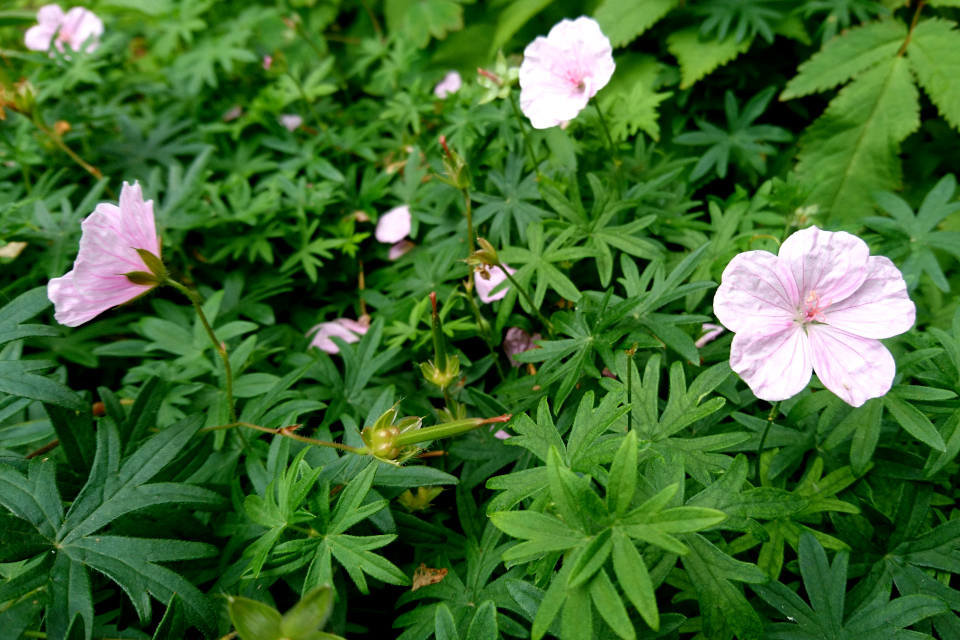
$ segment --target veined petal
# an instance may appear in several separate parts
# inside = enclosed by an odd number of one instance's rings
[[[851,406],[858,407],[870,399],[882,396],[891,388],[896,371],[895,363],[891,354],[878,340],[861,337],[832,326],[819,324],[807,326],[813,361],[813,368],[821,382],[831,391]]]
[[[781,246],[779,256],[783,269],[793,276],[801,301],[805,301],[811,292],[815,292],[822,304],[836,303],[850,296],[863,284],[868,272],[867,265],[870,249],[864,241],[846,232],[825,232],[814,226],[792,234]]]
[[[791,276],[784,271],[777,257],[767,251],[750,251],[738,255],[728,264],[722,276],[722,283],[714,296],[714,313],[723,325],[732,331],[737,332],[771,322],[778,323],[795,318],[801,302]]]
[[[356,333],[346,326],[344,326],[343,319],[338,319],[330,322],[325,322],[315,326],[308,332],[308,336],[316,331],[310,343],[310,347],[317,347],[329,354],[334,354],[339,353],[339,346],[331,340],[332,336],[340,338],[349,344],[358,342],[360,338]],[[363,332],[366,333],[366,327],[363,327]]]
[[[89,54],[99,46],[97,39],[104,31],[103,22],[91,10],[81,7],[73,7],[63,16],[62,31],[69,35],[69,42],[72,49],[77,50],[86,42],[90,40],[86,50]]]
[[[411,215],[409,206],[405,205],[401,205],[392,209],[380,217],[376,227],[375,236],[380,243],[394,244],[408,237],[411,230]]]
[[[799,325],[791,321],[776,324],[771,323],[759,331],[750,330],[736,334],[732,342],[730,363],[733,371],[739,374],[758,398],[769,401],[785,400],[792,397],[804,389],[810,380],[812,369],[810,346],[806,335]]]
[[[487,269],[490,276],[489,279],[484,279],[478,272],[474,271],[474,280],[477,293],[481,301],[488,304],[501,299],[505,297],[510,285],[505,286],[495,293],[492,291],[500,284],[507,280],[506,274],[498,267],[491,267]],[[503,266],[507,273],[513,275],[517,271],[505,264]]]
[[[124,181],[119,201],[121,214],[120,222],[124,237],[133,248],[145,249],[159,257],[161,253],[153,209],[153,201],[144,201],[141,187],[138,182],[131,186]]]
[[[867,262],[868,273],[866,279],[856,292],[839,302],[831,305],[822,311],[827,325],[866,338],[880,339],[892,337],[906,332],[914,325],[916,317],[916,307],[910,298],[902,274],[888,258],[881,256],[871,256]]]

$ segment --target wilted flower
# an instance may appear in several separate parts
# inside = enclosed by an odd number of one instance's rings
[[[701,326],[704,333],[695,343],[695,347],[698,349],[702,348],[708,343],[716,339],[721,334],[725,332],[725,328],[719,325],[706,323]]]
[[[474,271],[474,276],[477,293],[480,299],[484,303],[489,303],[504,298],[509,287],[507,286],[492,294],[494,288],[507,279],[506,275],[500,267],[493,266],[486,268],[479,268]],[[504,264],[503,267],[507,273],[512,274],[516,273],[516,270]],[[488,277],[483,277],[485,273]]]
[[[144,202],[140,185],[123,183],[118,206],[102,203],[83,221],[79,252],[72,269],[62,277],[52,279],[48,284],[48,296],[55,306],[55,320],[64,325],[74,327],[87,322],[108,309],[128,302],[152,289],[163,281],[157,271],[162,270],[160,241],[156,231],[152,200]]]
[[[503,343],[504,351],[513,367],[518,367],[522,364],[514,360],[514,356],[532,349],[536,348],[535,341],[541,339],[541,335],[537,333],[532,336],[520,327],[510,327],[507,331]]]
[[[559,125],[576,117],[594,95],[608,83],[615,69],[610,42],[593,19],[581,16],[575,20],[562,20],[551,29],[547,37],[538,37],[526,47],[519,74],[521,90],[520,101],[522,111],[530,120],[533,128],[542,129]]]
[[[714,300],[714,311],[724,326],[736,333],[732,343],[730,366],[745,380],[758,398],[773,401],[791,398],[806,386],[813,370],[828,389],[855,408],[872,398],[882,396],[890,389],[895,373],[895,360],[879,340],[909,331],[917,315],[900,272],[887,257],[869,255],[869,248],[861,239],[844,232],[830,233],[813,227],[794,233],[781,247],[778,256],[765,251],[749,251],[735,257],[725,270]]]
[[[392,209],[380,217],[377,224],[375,232],[375,237],[379,242],[390,244],[397,243],[409,236],[411,229],[411,215],[409,206],[405,205],[401,205]]]
[[[304,121],[300,115],[294,114],[283,114],[278,119],[281,125],[285,127],[289,131],[293,132],[301,126],[303,125]]]
[[[319,348],[326,353],[333,354],[339,353],[339,348],[331,338],[336,337],[349,344],[358,342],[361,336],[365,334],[369,328],[369,316],[363,316],[359,321],[346,318],[338,318],[332,321],[321,323],[311,328],[307,335],[314,334],[309,346]]]
[[[434,87],[434,93],[439,99],[444,99],[450,95],[458,92],[462,86],[462,79],[460,75],[457,71],[451,71]]]
[[[388,255],[388,260],[395,261],[417,246],[411,241],[404,239],[392,245],[389,250]]]
[[[104,32],[103,22],[91,11],[83,7],[74,7],[65,13],[58,4],[49,4],[39,9],[37,16],[39,24],[28,29],[25,35],[25,45],[28,49],[36,51],[48,51],[53,43],[59,51],[64,52],[64,42],[74,51],[80,51],[82,46],[87,43],[85,51],[91,54],[99,45],[98,37]]]

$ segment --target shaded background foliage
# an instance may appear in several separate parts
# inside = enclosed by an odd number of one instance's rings
[[[98,51],[61,56],[24,51],[21,36],[35,18],[36,4],[17,1],[0,11],[3,120],[0,124],[0,285],[6,305],[0,317],[0,638],[219,637],[230,631],[226,594],[244,596],[286,611],[318,585],[331,584],[337,593],[328,628],[339,635],[414,638],[743,638],[958,638],[956,457],[960,450],[960,212],[954,175],[960,170],[960,5],[954,0],[696,0],[490,0],[302,0],[238,3],[203,0],[103,0],[88,4],[107,25]],[[899,371],[891,393],[854,410],[817,383],[774,409],[729,372],[730,333],[697,347],[723,267],[740,251],[776,248],[791,231],[813,224],[857,233],[901,268],[918,309],[917,329],[888,342]],[[139,180],[154,204],[168,269],[200,290],[219,337],[228,343],[242,420],[271,428],[303,423],[302,433],[359,446],[359,431],[398,402],[401,413],[439,421],[442,395],[424,383],[417,365],[432,357],[428,293],[437,292],[447,340],[460,357],[462,380],[453,393],[474,417],[514,413],[505,442],[484,429],[433,445],[442,454],[397,467],[248,430],[200,431],[228,422],[222,369],[190,307],[164,289],[73,331],[54,324],[41,285],[70,269],[83,220],[99,202],[114,199],[123,181]],[[534,131],[518,122],[508,92],[476,78],[480,66],[506,77],[525,45],[563,17],[594,16],[614,45],[617,70],[609,86],[568,127]],[[475,317],[470,305],[464,199],[444,181],[439,135],[467,161],[476,232],[492,242],[557,330],[553,337],[515,288]],[[374,318],[369,333],[334,356],[308,349],[307,331],[319,321],[362,314],[361,300]],[[415,249],[395,262],[372,236],[377,217],[398,204],[411,205]],[[513,326],[545,337],[512,368],[502,352],[502,335]],[[431,89],[452,68],[465,76],[460,92],[439,100]],[[419,566],[448,572],[438,583],[409,590]],[[304,124],[289,132],[277,118],[299,115]],[[616,151],[605,140],[596,107],[603,111]]]

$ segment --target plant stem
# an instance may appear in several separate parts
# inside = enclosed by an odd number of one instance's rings
[[[296,425],[280,429],[276,429],[265,427],[251,423],[240,421],[236,421],[229,424],[202,428],[199,432],[208,432],[227,429],[237,427],[244,427],[267,433],[288,437],[295,440],[313,445],[337,449],[354,453],[360,453],[364,450],[339,443],[326,441],[310,438],[293,433],[292,429],[300,425]]]
[[[502,264],[497,265],[510,282],[517,290],[534,310],[538,318],[547,329],[551,337],[555,337],[555,330],[550,320],[546,318],[535,304],[524,287],[506,270]]]
[[[475,250],[473,225],[472,220],[472,202],[470,196],[468,187],[463,187],[462,192],[465,203],[465,214],[467,226],[468,238],[468,247],[469,255],[473,254]]]
[[[916,27],[922,10],[926,3],[926,0],[920,0],[918,3],[910,25],[908,33],[900,49],[897,54],[897,57],[902,57],[906,51],[906,50],[912,39],[912,36]]]
[[[777,401],[772,408],[770,414],[768,415],[767,422],[760,440],[757,453],[757,474],[759,479],[760,473],[760,460],[767,436],[773,422],[779,413],[781,401]]]
[[[610,149],[615,167],[616,171],[616,179],[618,183],[618,188],[622,191],[623,187],[622,164],[618,149],[615,144],[610,133],[598,101],[594,97],[590,99],[598,114],[598,118]]]
[[[229,412],[229,418],[231,422],[236,422],[237,418],[233,394],[233,379],[231,366],[225,345],[222,341],[218,340],[203,310],[199,294],[178,282],[168,278],[166,283],[180,291],[190,299],[200,320],[224,365],[226,390]]]
[[[530,139],[525,127],[522,114],[517,103],[516,98],[511,90],[510,99],[514,113],[519,125],[533,168],[537,173],[539,178],[539,164]]]
[[[631,349],[626,350],[627,358],[627,403],[628,405],[632,404],[632,380],[633,360],[638,345],[635,342]],[[628,413],[628,432],[632,430],[632,423],[633,409],[631,405],[631,409]]]
[[[87,162],[82,158],[66,144],[58,133],[48,128],[40,121],[39,117],[35,117],[33,120],[34,125],[43,133],[47,136],[76,163],[93,176],[99,180],[103,178],[102,172],[97,168]]]

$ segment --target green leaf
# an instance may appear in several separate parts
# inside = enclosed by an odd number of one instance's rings
[[[87,411],[89,407],[82,397],[64,385],[52,379],[36,375],[29,372],[51,367],[54,363],[41,361],[14,361],[0,360],[0,392],[52,404],[76,411]]]
[[[875,190],[899,188],[901,178],[899,144],[919,126],[919,98],[906,61],[898,56],[882,61],[855,79],[831,101],[823,115],[806,130],[799,142],[801,149],[796,170],[800,178],[813,188],[807,201],[829,211],[831,219],[839,223],[852,223],[871,214],[870,196]]]
[[[228,608],[230,619],[242,640],[281,640],[282,636],[280,629],[282,618],[278,611],[266,604],[248,598],[237,596],[227,596]]]
[[[187,628],[187,624],[182,602],[178,595],[174,594],[168,604],[163,617],[157,627],[152,640],[180,640],[183,638]]]
[[[908,433],[937,451],[946,451],[946,446],[941,435],[927,417],[912,405],[893,395],[887,394],[883,399],[883,403],[889,412]]]
[[[459,636],[456,623],[450,610],[446,603],[442,602],[437,605],[435,612],[435,630],[436,640],[459,640]]]
[[[55,432],[68,463],[77,473],[84,475],[90,470],[94,460],[96,448],[96,441],[93,428],[92,412],[88,411],[71,411],[52,404],[46,404],[45,409]]]
[[[914,30],[907,51],[907,56],[918,81],[938,109],[943,118],[956,129],[960,130],[960,33],[955,22],[939,19],[931,19],[919,23]]]
[[[679,60],[681,71],[681,89],[687,89],[717,68],[730,62],[749,49],[752,43],[752,37],[738,42],[733,34],[722,40],[702,40],[698,27],[690,27],[673,33],[667,39],[668,50]]]
[[[311,634],[323,628],[327,621],[332,611],[334,603],[334,590],[327,585],[314,589],[302,597],[300,601],[286,612],[283,616],[280,625],[281,636],[294,640],[306,639]]]
[[[426,47],[432,37],[442,41],[449,33],[463,28],[463,6],[454,0],[387,0],[383,9],[389,31],[397,37],[407,39],[419,48]]]
[[[787,84],[779,99],[788,100],[832,89],[858,76],[880,62],[887,61],[896,56],[907,35],[906,25],[896,20],[881,20],[865,24],[851,29],[835,39],[828,41],[821,51],[815,54],[798,68],[798,73]]]
[[[49,307],[51,303],[47,295],[47,289],[45,286],[32,289],[18,296],[0,309],[0,345],[13,341],[29,337],[46,336],[59,336],[59,331],[55,328],[43,325],[25,325],[20,323],[37,315]]]
[[[634,627],[618,594],[606,571],[601,569],[589,586],[591,598],[596,608],[607,623],[619,637],[625,640],[635,640],[636,634]]]
[[[574,562],[568,578],[568,588],[575,588],[582,585],[592,578],[606,562],[612,550],[611,529],[605,529],[584,547]]]
[[[497,23],[493,39],[490,45],[489,55],[493,56],[501,48],[534,16],[551,4],[554,0],[514,0],[502,10],[497,18]]]
[[[604,0],[594,11],[594,17],[599,24],[602,31],[609,39],[613,47],[617,48],[628,44],[652,26],[679,4],[679,0]]]
[[[39,533],[36,527],[29,522],[18,517],[0,513],[0,562],[7,563],[30,559],[52,548],[50,540]]]
[[[629,508],[636,490],[637,474],[637,439],[635,431],[630,431],[623,440],[611,466],[610,477],[607,487],[607,502],[609,510],[615,512],[617,516],[623,516]]]
[[[480,604],[475,613],[468,630],[466,640],[497,640],[499,633],[497,613],[497,609],[493,600],[485,600]]]
[[[619,583],[625,594],[649,626],[656,631],[660,629],[660,617],[653,585],[643,558],[637,550],[633,542],[619,531],[615,530],[613,538],[613,567]]]

